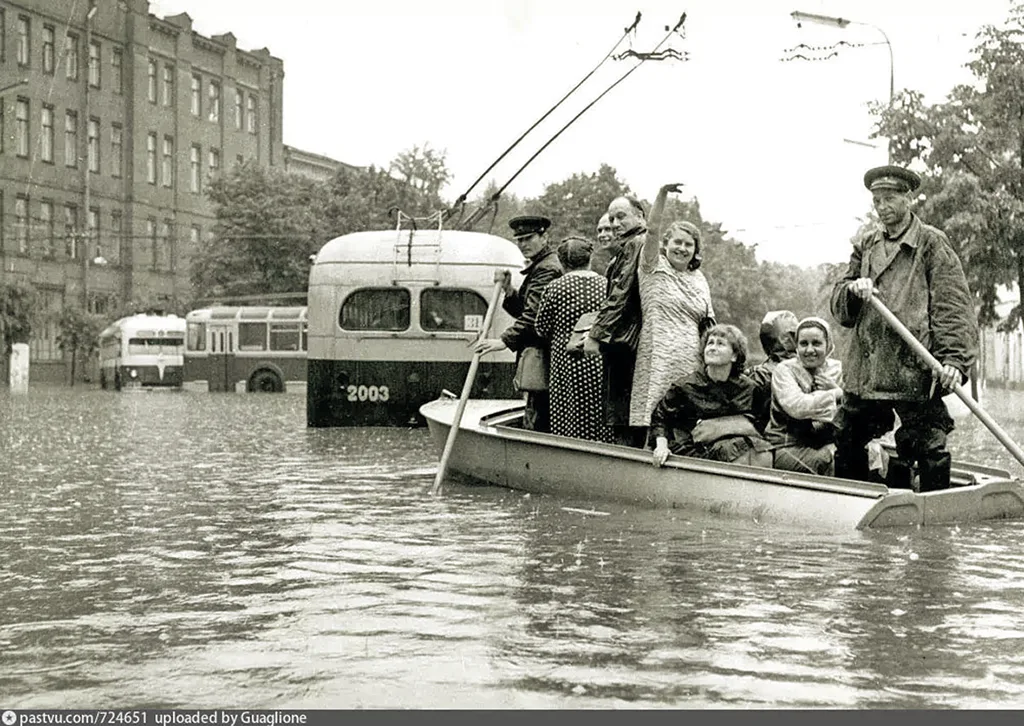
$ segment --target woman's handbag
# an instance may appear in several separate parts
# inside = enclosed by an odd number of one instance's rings
[[[571,332],[566,345],[566,352],[571,355],[582,355],[585,340],[597,318],[597,311],[582,314]]]
[[[548,350],[544,348],[530,346],[522,350],[518,361],[513,383],[515,390],[529,392],[539,392],[548,390]]]

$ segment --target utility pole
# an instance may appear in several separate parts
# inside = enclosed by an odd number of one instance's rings
[[[91,199],[90,190],[90,164],[91,160],[89,151],[90,106],[91,64],[91,33],[92,21],[97,11],[97,7],[91,2],[85,20],[85,43],[84,54],[87,61],[84,75],[85,79],[84,106],[84,126],[82,135],[85,139],[85,149],[83,169],[84,177],[84,207],[82,219],[84,226],[84,232],[78,236],[78,241],[85,241],[75,245],[81,258],[82,274],[82,304],[84,312],[89,313],[89,295],[88,291],[90,232],[89,224]],[[99,145],[99,138],[95,141]]]

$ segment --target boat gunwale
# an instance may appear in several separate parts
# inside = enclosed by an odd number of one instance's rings
[[[880,484],[812,475],[724,462],[719,462],[671,454],[663,467],[767,484],[877,500],[896,493],[884,484]],[[522,405],[468,419],[464,416],[459,430],[475,431],[506,440],[545,445],[550,448],[567,449],[640,462],[651,465],[650,453],[617,444],[609,444],[514,428],[507,424],[522,416]],[[450,422],[437,421],[443,425],[451,426]]]

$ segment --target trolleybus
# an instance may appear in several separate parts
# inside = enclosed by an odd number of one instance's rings
[[[480,331],[494,287],[494,271],[498,268],[508,269],[518,281],[525,261],[515,243],[494,235],[465,231],[395,229],[347,234],[326,243],[316,255],[310,273],[308,294],[309,330],[307,426],[424,425],[417,409],[446,390],[460,393],[472,358],[471,344],[482,332],[497,337],[514,320],[500,308],[495,314],[490,331]],[[473,398],[513,398],[514,353],[506,350],[482,357],[472,393]]]
[[[307,307],[231,306],[216,306],[190,311],[185,318],[187,326],[184,371],[184,388],[189,391],[218,392],[305,392],[307,344]]]
[[[137,388],[181,388],[183,380],[183,360],[186,320],[176,315],[158,315],[142,313],[121,318],[107,326],[99,335],[100,381],[102,389],[112,388],[119,390]]]

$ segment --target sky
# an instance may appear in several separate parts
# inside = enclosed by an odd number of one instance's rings
[[[942,102],[954,85],[973,80],[965,66],[981,26],[1005,22],[1010,0],[772,0],[416,0],[151,0],[150,11],[161,17],[186,11],[204,36],[232,31],[243,49],[267,48],[285,63],[283,135],[286,144],[354,164],[385,166],[400,152],[418,143],[446,152],[452,181],[441,193],[449,202],[463,192],[504,150],[602,59],[640,10],[643,17],[635,33],[615,50],[651,51],[685,10],[684,30],[661,47],[688,53],[688,60],[647,61],[583,115],[517,177],[507,191],[521,197],[538,196],[546,185],[609,163],[640,197],[652,200],[662,183],[684,183],[683,199],[697,198],[706,221],[719,222],[735,239],[755,246],[759,260],[805,265],[847,260],[851,238],[871,205],[861,180],[866,169],[886,162],[885,142],[868,139],[872,126],[867,103],[888,100],[890,69],[897,89],[918,89],[930,103]],[[589,81],[522,142],[488,177],[503,184],[558,130],[637,61],[609,59]],[[821,61],[781,60],[794,45],[830,47],[842,41],[835,56]],[[797,11],[850,19],[846,28],[795,22],[790,13]]]

